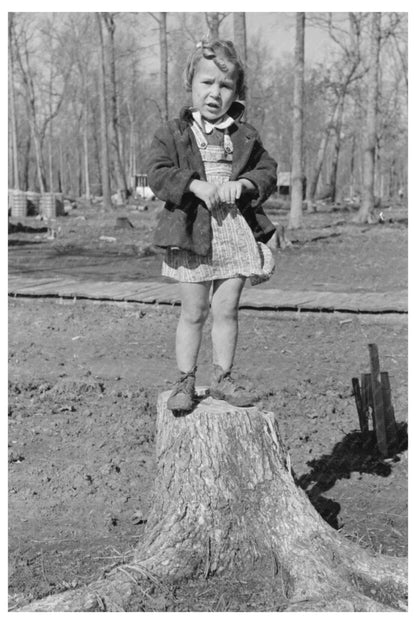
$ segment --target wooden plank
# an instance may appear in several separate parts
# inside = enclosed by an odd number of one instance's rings
[[[385,425],[389,454],[393,454],[397,447],[397,428],[394,413],[394,409],[391,400],[391,393],[389,377],[387,372],[381,372],[381,383],[383,396]]]
[[[284,309],[303,310],[341,310],[355,312],[407,312],[407,291],[401,291],[386,293],[350,293],[315,291],[284,291],[280,289],[268,289],[256,287],[249,287],[243,291],[239,307],[259,309],[266,308],[278,310]],[[53,276],[38,279],[19,275],[10,275],[8,290],[9,294],[23,294],[77,296],[96,299],[103,298],[149,302],[157,300],[161,302],[167,300],[177,302],[179,299],[177,283],[171,281],[129,282],[88,281],[71,279],[67,280]]]
[[[150,291],[144,290],[139,293],[134,293],[131,298],[131,300],[148,303],[153,302],[164,303],[162,302],[171,303],[173,299],[173,301],[180,301],[180,296],[177,288],[172,289],[170,288],[166,288],[166,285],[160,285],[159,288],[151,289]]]
[[[73,294],[73,296],[84,297],[94,299],[106,298],[107,299],[112,299],[114,295],[114,288],[111,287],[111,282],[79,282],[76,290]]]
[[[363,432],[368,432],[368,412],[363,410],[363,403],[362,403],[360,387],[358,378],[352,378],[352,383],[353,391],[355,399],[357,411],[359,419],[360,429]]]
[[[110,288],[106,287],[105,291],[108,297],[113,298],[119,300],[130,299],[135,298],[136,294],[136,289],[134,285],[127,283],[119,282],[121,283],[116,283],[112,284]]]
[[[376,312],[399,311],[407,311],[407,302],[406,297],[403,297],[403,293],[401,290],[399,293],[391,292],[362,293],[361,296],[362,301],[361,306],[366,309]]]
[[[134,294],[135,298],[139,298],[145,296],[152,295],[161,294],[167,291],[167,285],[169,288],[172,287],[165,284],[159,283],[146,283],[146,285],[142,285],[134,290]]]
[[[27,287],[23,289],[19,289],[19,293],[26,295],[30,294],[40,296],[45,295],[58,295],[59,287],[66,285],[60,281],[55,281],[44,284],[38,284]],[[72,282],[72,287],[76,286],[77,282]]]
[[[80,291],[81,283],[78,281],[67,280],[63,280],[56,285],[56,295],[63,297],[76,297],[80,296],[79,291]],[[92,287],[93,283],[90,283]]]
[[[333,293],[327,292],[319,292],[313,293],[308,293],[310,296],[309,300],[302,303],[302,308],[310,310],[312,309],[321,310],[323,309],[328,310],[334,310],[336,304],[336,300]]]
[[[167,291],[169,287],[168,287],[164,284],[159,283],[156,283],[149,285],[144,289],[143,288],[143,292],[147,294],[162,293]]]
[[[375,430],[374,413],[373,408],[373,404],[371,382],[371,373],[363,373],[361,376],[361,394],[362,408],[364,416],[368,424],[370,413],[371,411],[373,430]]]
[[[259,308],[267,306],[277,309],[288,308],[298,309],[302,304],[308,302],[310,298],[310,293],[305,293],[294,291],[285,291],[274,289],[262,289],[254,290],[249,289],[244,291],[240,301],[240,307],[248,307]]]
[[[143,296],[131,298],[133,299],[130,300],[140,303],[156,303],[157,301],[155,296],[151,295],[145,296],[147,295],[141,295]]]
[[[19,293],[24,293],[27,289],[31,289],[36,288],[42,286],[46,286],[55,284],[59,283],[61,278],[50,278],[39,279],[27,278],[21,278],[10,280],[9,278],[8,290],[10,294]]]
[[[378,349],[376,344],[372,343],[367,346],[369,347],[371,371],[371,379],[373,402],[373,406],[375,421],[375,427],[378,447],[383,457],[388,457],[388,447],[385,423],[384,407],[379,360]]]

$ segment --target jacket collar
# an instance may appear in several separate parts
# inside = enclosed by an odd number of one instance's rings
[[[230,128],[230,133],[233,145],[233,154],[232,173],[231,180],[236,180],[244,169],[251,155],[255,140],[255,133],[253,129],[240,121],[245,108],[240,102],[234,102],[227,113],[234,118],[235,122]],[[189,132],[187,140],[194,144],[195,140],[193,134],[190,130],[190,126],[193,121],[192,110],[189,106],[180,110],[180,121],[186,124]],[[203,173],[203,164],[195,142],[197,165],[203,180],[205,178]]]
[[[234,101],[227,113],[234,121],[238,126],[242,118],[245,111],[245,107],[243,103],[238,101]],[[181,109],[179,117],[181,121],[192,123],[193,119],[192,113],[193,111],[192,107],[185,107]]]

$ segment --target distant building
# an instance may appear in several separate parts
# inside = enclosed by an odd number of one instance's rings
[[[279,195],[288,196],[290,195],[291,181],[291,171],[286,171],[284,172],[278,172],[277,181],[277,192]],[[306,188],[307,180],[305,175],[303,178],[303,199],[305,199],[306,193]]]
[[[147,174],[142,174],[138,173],[131,177],[131,183],[133,195],[136,197],[140,197],[146,200],[152,200],[156,198],[154,194],[148,185]]]
[[[291,177],[291,171],[285,172],[279,172],[277,178],[277,190],[278,194],[283,195],[290,195]]]

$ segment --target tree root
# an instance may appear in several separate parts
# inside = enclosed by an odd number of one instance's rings
[[[90,584],[90,585],[73,590],[68,590],[62,593],[50,595],[46,597],[32,602],[24,606],[14,610],[14,612],[116,612],[125,611],[131,599],[134,589],[134,585],[133,581],[128,579],[119,571],[117,577],[113,579],[101,579]]]

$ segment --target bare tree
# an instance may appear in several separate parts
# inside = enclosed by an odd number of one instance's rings
[[[244,12],[234,12],[233,15],[233,22],[234,42],[244,67],[247,73],[247,48],[246,25],[246,16]],[[244,115],[244,119],[248,119],[248,112],[246,107]],[[247,77],[246,82],[247,84]]]
[[[11,134],[12,142],[12,155],[13,177],[13,188],[18,189],[20,188],[19,183],[18,151],[17,146],[17,132],[16,109],[14,79],[14,53],[12,44],[13,38],[13,27],[14,13],[10,12],[8,15],[8,34],[9,38],[8,42],[9,58],[9,83],[10,105]]]
[[[291,180],[291,201],[288,225],[288,229],[295,229],[300,227],[302,219],[303,193],[303,165],[302,161],[303,153],[303,118],[304,96],[304,53],[305,31],[305,13],[299,11],[296,15],[296,32],[295,55],[293,117],[293,136],[292,157]]]
[[[247,48],[246,25],[246,14],[243,12],[233,12],[233,22],[234,42],[236,46],[244,66],[246,66],[247,62]]]
[[[92,106],[91,96],[92,88],[92,78],[90,65],[89,61],[90,57],[88,43],[90,39],[90,25],[87,20],[83,20],[80,24],[72,15],[69,25],[71,30],[73,46],[71,50],[71,62],[77,67],[80,83],[79,92],[80,114],[79,116],[82,135],[82,149],[83,161],[81,170],[83,170],[83,191],[88,204],[91,198],[90,149],[89,131],[90,117],[90,113]]]
[[[208,27],[209,31],[209,35],[210,39],[214,40],[215,39],[219,39],[220,35],[219,33],[221,24],[223,20],[227,17],[228,13],[210,12],[205,13],[206,23]]]
[[[105,94],[105,55],[101,17],[100,13],[95,13],[99,38],[99,48],[100,60],[98,73],[99,79],[100,120],[101,140],[101,176],[102,182],[103,204],[104,209],[108,210],[112,209],[111,194],[108,144],[107,121],[106,92]]]
[[[329,187],[326,193],[335,201],[337,189],[337,178],[338,160],[340,148],[344,109],[347,94],[352,83],[362,77],[365,69],[360,70],[361,66],[361,54],[360,50],[363,16],[359,14],[349,13],[348,18],[349,27],[348,31],[334,26],[332,14],[330,13],[323,17],[314,16],[311,20],[312,24],[323,26],[327,31],[333,42],[338,45],[342,53],[340,60],[332,65],[332,72],[336,75],[328,81],[328,86],[334,93],[334,99],[329,120],[323,132],[317,154],[308,177],[306,193],[307,211],[311,213],[314,209],[314,200],[322,167],[330,140],[332,139],[332,153],[329,166]]]
[[[39,130],[37,118],[36,100],[35,87],[29,60],[29,55],[26,34],[23,30],[19,42],[15,30],[12,31],[15,38],[15,48],[18,62],[24,85],[26,97],[26,105],[28,112],[28,117],[35,150],[37,176],[39,187],[41,193],[45,192],[46,186],[46,180],[44,162],[42,152],[42,132]]]
[[[18,167],[20,188],[33,187],[47,191],[51,182],[76,194],[79,187],[79,148],[82,156],[82,192],[99,193],[103,183],[101,145],[99,72],[100,57],[95,13],[14,13],[9,45],[13,48],[10,70],[10,140],[10,184],[16,176],[12,169]],[[207,30],[206,15],[201,13],[169,14],[167,21],[169,44],[168,48],[161,14],[156,12],[157,30],[151,32],[152,17],[147,13],[115,14],[115,33],[111,22],[109,34],[101,20],[106,55],[105,76],[108,135],[108,165],[115,182],[122,176],[127,180],[128,167],[133,170],[142,167],[155,125],[169,116],[166,80],[169,53],[169,108],[177,110],[184,104],[182,71],[191,48]],[[327,14],[307,14],[307,23],[321,19],[320,27],[324,27],[341,53],[327,60],[326,68],[310,63],[305,74],[304,158],[308,176],[307,198],[309,206],[321,184],[328,190],[340,189],[350,184],[349,167],[352,141],[358,146],[363,115],[363,74],[368,65],[364,50],[347,19]],[[376,186],[396,194],[402,184],[406,190],[407,168],[406,51],[407,37],[405,14],[382,13],[382,45],[380,61],[380,122],[378,127],[379,165],[376,169]],[[261,32],[250,40],[248,76],[249,88],[246,102],[250,116],[270,149],[279,154],[280,170],[289,170],[292,150],[293,66],[283,57],[273,64],[271,50]],[[240,35],[243,31],[243,14],[237,12],[233,17],[235,39],[241,55]],[[207,18],[220,37],[226,14],[221,13]],[[148,57],[161,48],[161,69],[156,78]],[[362,159],[357,146],[355,151],[354,180],[361,180]],[[368,22],[368,14],[353,13],[356,24],[360,29]],[[110,53],[113,34],[116,76],[113,81]],[[344,92],[344,86],[357,58],[360,62]],[[116,140],[119,147],[119,159],[114,148]],[[358,114],[352,111],[357,102]],[[347,159],[342,153],[348,149]],[[112,131],[116,121],[117,132]],[[13,124],[13,107],[16,118]]]
[[[109,38],[110,74],[111,96],[111,122],[113,145],[114,163],[115,175],[117,184],[117,188],[121,203],[125,202],[127,195],[127,189],[126,178],[121,156],[121,147],[120,143],[118,93],[116,72],[115,51],[115,45],[114,40],[116,24],[115,23],[115,14],[106,12],[102,14],[104,23],[107,29]]]
[[[29,48],[31,37],[27,24],[22,23],[19,34],[14,27],[12,31],[17,63],[23,83],[28,118],[35,151],[37,178],[40,191],[44,193],[48,186],[43,150],[48,127],[58,115],[66,96],[69,78],[72,70],[71,65],[55,67],[54,58],[55,52],[53,46],[53,29],[49,28],[46,32],[47,39],[44,52],[48,61],[44,64],[48,72],[48,77],[46,82],[40,74],[36,75],[32,66],[32,53]]]
[[[168,64],[167,41],[167,12],[161,12],[159,17],[152,13],[149,14],[156,20],[159,25],[159,39],[160,61],[160,90],[161,112],[162,121],[167,121],[169,116],[168,95]]]
[[[361,204],[358,212],[354,220],[361,223],[368,222],[371,218],[371,214],[374,209],[374,201],[375,157],[377,138],[377,115],[379,60],[381,36],[381,12],[374,12],[371,16],[370,51],[370,66],[368,80],[368,90],[365,133],[364,140],[363,169],[363,177],[361,199]]]

